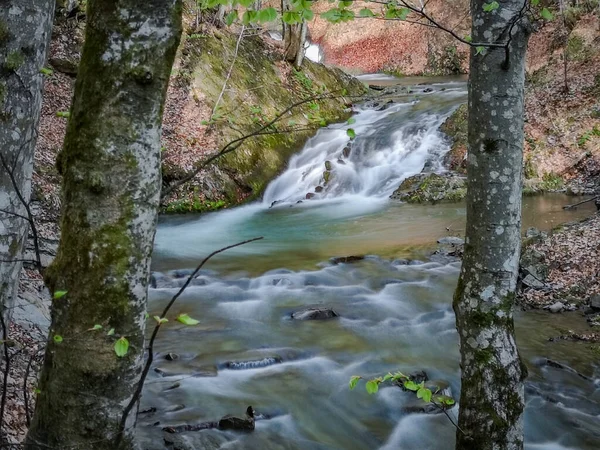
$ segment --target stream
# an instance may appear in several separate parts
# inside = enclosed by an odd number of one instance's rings
[[[160,427],[215,421],[228,413],[242,417],[249,404],[260,414],[253,434],[212,429],[175,435],[180,448],[214,449],[367,450],[452,450],[456,430],[443,414],[407,413],[415,404],[414,396],[390,385],[369,396],[361,383],[353,392],[347,386],[351,375],[370,377],[397,370],[407,373],[425,369],[430,379],[447,381],[456,399],[460,389],[458,341],[451,302],[461,263],[433,262],[428,258],[439,237],[461,235],[465,222],[464,204],[406,205],[388,199],[402,180],[423,170],[443,172],[442,157],[449,150],[448,139],[437,130],[442,122],[466,97],[466,83],[462,80],[403,79],[372,77],[365,82],[400,86],[392,104],[358,106],[352,123],[332,125],[320,130],[290,162],[287,169],[267,187],[261,202],[199,216],[161,218],[156,240],[152,269],[178,278],[212,251],[260,235],[265,239],[220,254],[210,261],[173,307],[170,317],[184,312],[201,321],[197,326],[185,326],[173,320],[161,328],[155,350],[157,357],[145,387],[141,409],[156,408],[155,412],[139,415],[139,433],[144,448],[165,448]],[[600,449],[600,386],[597,350],[586,344],[547,340],[568,330],[587,330],[587,325],[579,312],[552,315],[539,311],[516,313],[516,332],[521,355],[528,367],[525,425],[526,449]],[[555,194],[524,198],[523,229],[532,226],[545,230],[592,214],[593,203],[568,212],[561,208],[573,198]],[[315,305],[331,307],[340,317],[324,321],[291,320],[291,313]],[[158,314],[177,290],[176,286],[158,286],[150,291],[151,315]],[[572,367],[590,378],[538,363],[546,357]],[[334,265],[329,258],[350,255],[368,255],[363,261]],[[344,150],[349,142],[348,127],[357,132],[349,150]],[[323,179],[326,163],[332,170],[328,184]],[[180,355],[177,361],[165,360],[169,351]],[[457,406],[448,412],[456,420]]]

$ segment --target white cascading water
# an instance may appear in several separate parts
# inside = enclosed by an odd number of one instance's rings
[[[268,186],[263,197],[265,205],[270,205],[274,202],[296,202],[311,197],[311,201],[352,196],[388,198],[404,179],[421,172],[428,163],[428,170],[442,171],[441,158],[449,150],[448,141],[438,129],[448,115],[435,112],[420,114],[411,120],[408,113],[415,106],[415,102],[394,104],[383,112],[366,108],[360,109],[354,117],[355,122],[350,125],[334,125],[322,130],[306,144],[302,152],[292,157],[286,171]],[[356,138],[351,141],[347,134],[349,127],[356,131]],[[398,125],[398,116],[407,119]],[[325,180],[328,167],[329,179]]]

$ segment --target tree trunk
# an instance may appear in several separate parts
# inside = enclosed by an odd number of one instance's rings
[[[51,292],[66,291],[66,295],[53,301],[52,322],[34,418],[27,439],[27,448],[65,448],[121,450],[134,448],[135,409],[120,431],[123,409],[131,399],[140,376],[144,353],[144,333],[150,258],[156,225],[160,186],[160,139],[163,107],[172,66],[181,34],[181,0],[88,0],[85,40],[64,147],[57,163],[63,178],[63,208],[61,224],[61,240],[56,259],[46,272],[46,280]],[[117,357],[115,345],[121,337],[128,340],[129,348],[125,357]],[[102,325],[102,330],[91,330],[96,325]]]
[[[526,370],[520,359],[514,336],[513,311],[520,252],[521,198],[523,149],[525,56],[529,32],[529,23],[523,18],[514,26],[508,52],[503,48],[488,48],[479,56],[473,48],[471,52],[469,87],[469,148],[467,173],[468,179],[466,243],[459,283],[453,300],[460,342],[462,377],[459,425],[456,448],[462,450],[509,450],[523,448],[524,379]],[[471,0],[473,42],[506,42],[511,21],[519,15],[523,7],[523,0],[504,0],[496,12],[483,12],[484,0]]]
[[[0,10],[0,221],[0,313],[11,310],[18,285],[23,247],[27,239],[29,224],[24,218],[27,214],[24,202],[29,202],[31,193],[31,179],[35,147],[42,100],[43,76],[40,71],[45,63],[52,27],[55,0],[9,0],[2,2]]]
[[[294,65],[297,70],[300,70],[305,54],[305,45],[307,33],[307,24],[305,20],[303,20],[300,31],[298,51],[296,57]]]

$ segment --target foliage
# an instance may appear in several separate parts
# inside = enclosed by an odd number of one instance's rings
[[[541,190],[546,191],[555,191],[563,188],[564,184],[564,181],[561,176],[553,172],[551,172],[543,175],[541,184],[540,185]]]
[[[454,399],[448,396],[439,394],[439,389],[433,391],[425,386],[425,382],[417,383],[408,376],[399,371],[394,374],[389,373],[384,376],[367,380],[365,385],[366,391],[370,394],[374,394],[378,392],[380,384],[388,382],[400,385],[405,389],[416,393],[417,397],[421,399],[426,403],[431,403],[443,409],[453,406],[455,403]],[[350,390],[354,390],[358,383],[364,377],[358,376],[352,376],[349,382],[349,386]]]
[[[226,206],[228,204],[223,200],[218,200],[214,201],[208,200],[202,200],[199,198],[194,198],[192,199],[185,199],[172,202],[167,206],[166,211],[167,213],[178,214],[183,214],[193,212],[206,212],[220,209]]]

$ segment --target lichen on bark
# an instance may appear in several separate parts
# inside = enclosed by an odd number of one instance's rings
[[[521,201],[523,142],[525,55],[530,30],[527,18],[522,15],[523,0],[509,0],[502,2],[496,11],[488,12],[483,11],[485,0],[472,0],[473,42],[507,42],[511,32],[509,49],[488,47],[483,54],[472,48],[469,88],[468,116],[477,120],[469,120],[467,170],[467,222],[464,257],[459,282],[453,301],[460,341],[462,376],[459,422],[456,448],[462,450],[521,450],[523,446],[524,379],[526,372],[520,359],[514,335],[513,312],[520,249]]]
[[[88,5],[86,35],[64,147],[58,162],[63,179],[63,207],[61,223],[61,240],[56,259],[44,276],[51,291],[64,290],[68,293],[53,303],[52,322],[35,414],[27,440],[27,448],[38,448],[39,443],[54,448],[135,449],[133,434],[135,417],[130,417],[122,433],[119,428],[124,407],[131,399],[140,376],[144,350],[144,332],[150,257],[156,225],[160,186],[160,140],[162,111],[173,62],[181,33],[181,0],[175,0],[89,0]],[[115,354],[114,344],[121,336],[130,342],[129,352],[121,359]],[[96,324],[103,325],[103,331],[91,330]],[[62,340],[54,341],[54,335],[62,336]]]

